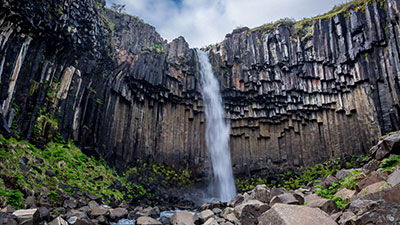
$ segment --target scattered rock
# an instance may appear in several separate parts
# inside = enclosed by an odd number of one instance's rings
[[[60,217],[58,217],[50,222],[49,225],[68,225],[68,222],[64,220],[64,219],[59,216]]]
[[[343,200],[347,199],[352,200],[356,194],[356,191],[355,190],[351,190],[346,188],[343,188],[336,192],[334,196],[337,196],[343,199]]]
[[[294,197],[294,195],[290,193],[284,193],[286,194],[281,194],[273,197],[270,202],[269,204],[271,207],[275,204],[278,203],[291,204],[295,204],[299,205],[300,203],[298,199]]]
[[[19,223],[19,224],[30,225],[36,225],[39,221],[39,216],[40,218],[39,212],[37,208],[34,209],[18,210],[17,210],[14,212],[13,213],[14,216],[16,216]]]
[[[309,202],[313,200],[322,199],[321,197],[316,194],[308,194],[310,195],[305,195],[304,200],[305,202]]]
[[[143,216],[153,217],[156,218],[160,216],[160,209],[157,207],[150,207],[146,208],[136,213]]]
[[[213,210],[212,212],[210,209],[206,209],[208,210],[205,210],[201,212],[200,212],[199,216],[201,221],[204,222],[206,221],[210,218],[214,216]]]
[[[36,200],[34,196],[28,196],[25,201],[26,208],[34,208],[38,207],[36,205]]]
[[[322,225],[320,224],[329,225],[336,225],[337,223],[324,212],[317,208],[312,208],[304,206],[292,205],[277,203],[272,208],[261,215],[258,219],[258,224],[269,225]]]
[[[362,167],[362,169],[363,173],[367,174],[367,175],[371,173],[373,171],[377,170],[379,167],[379,162],[376,160],[372,160],[370,161]]]
[[[101,200],[100,197],[94,194],[89,194],[87,195],[89,199],[90,198],[92,200],[97,201]]]
[[[343,179],[349,176],[350,174],[351,173],[347,170],[341,170],[336,173],[336,178],[339,180]]]
[[[353,212],[349,211],[345,212],[343,212],[339,219],[339,224],[345,224],[353,218],[355,217],[355,214]]]
[[[10,206],[8,206],[4,207],[1,211],[7,213],[11,213],[11,214],[16,210],[14,208]]]
[[[387,179],[388,175],[379,171],[374,171],[376,172],[373,172],[369,175],[363,179],[358,182],[357,186],[357,190],[361,190],[370,185],[379,182],[384,181]]]
[[[262,185],[257,185],[251,192],[249,198],[249,200],[257,200],[264,203],[269,203],[270,199],[271,201],[270,189],[264,184]]]
[[[109,213],[108,209],[103,208],[105,207],[99,206],[97,207],[95,207],[91,210],[90,215],[92,216],[96,216],[107,215],[108,211]]]
[[[306,206],[309,207],[314,208],[318,208],[325,212],[329,214],[333,214],[333,213],[337,212],[337,207],[335,201],[334,201],[330,199],[317,199],[319,200],[315,200],[308,202]]]
[[[380,160],[387,156],[391,153],[395,154],[400,152],[400,133],[396,133],[387,137],[382,141],[378,143],[377,147],[374,153],[376,159],[379,160]]]
[[[63,206],[63,207],[67,208],[74,209],[77,207],[77,203],[73,200],[68,199],[64,201]]]
[[[400,168],[396,170],[390,175],[389,176],[387,180],[387,183],[392,186],[394,186],[398,184],[400,184]]]
[[[222,210],[219,208],[216,208],[212,209],[213,213],[217,215],[220,214],[221,214]]]
[[[128,210],[125,208],[114,208],[116,209],[112,209],[108,210],[110,211],[110,218],[113,220],[119,219],[127,216],[128,214]]]
[[[17,218],[17,217],[11,214],[4,212],[0,212],[0,224],[3,225],[18,225]]]
[[[251,200],[249,201],[244,203],[240,205],[235,207],[234,210],[235,214],[239,220],[243,225],[251,225],[256,223],[259,216],[270,208],[266,203],[263,203],[257,200]]]
[[[171,217],[170,222],[173,225],[193,225],[198,224],[200,220],[198,216],[195,213],[191,212],[177,212]]]
[[[210,218],[202,225],[218,225],[218,223],[214,218]]]
[[[162,223],[150,217],[142,216],[143,217],[139,217],[136,221],[136,224],[139,225],[155,225],[160,224]]]
[[[244,196],[241,194],[237,194],[232,200],[228,202],[228,205],[232,207],[234,207],[240,204],[244,201]]]
[[[362,198],[366,196],[367,195],[372,194],[374,193],[382,190],[389,187],[388,183],[386,181],[382,181],[380,182],[374,183],[370,185],[369,185],[361,190],[357,195],[357,197]]]
[[[50,212],[48,208],[47,207],[43,207],[43,206],[38,209],[40,218],[42,220],[47,220],[47,219],[49,216]]]

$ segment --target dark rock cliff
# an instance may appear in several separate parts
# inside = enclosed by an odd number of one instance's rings
[[[204,119],[200,89],[198,60],[194,50],[180,37],[168,43],[150,26],[135,17],[104,9],[104,2],[99,0],[61,1],[43,0],[41,5],[28,0],[0,0],[0,95],[1,113],[12,132],[39,145],[55,138],[73,139],[89,154],[102,156],[110,163],[120,169],[139,160],[162,162],[180,167],[187,167],[202,174],[207,167],[204,134]],[[309,29],[312,33],[301,36],[296,33],[295,25],[278,26],[271,31],[240,29],[226,36],[225,40],[210,50],[210,59],[221,82],[227,117],[232,120],[231,149],[235,173],[269,168],[306,166],[332,157],[365,152],[372,146],[374,140],[383,133],[399,129],[399,31],[400,0],[388,0],[383,4],[375,2],[358,11],[353,10],[347,15],[340,14],[331,18],[314,20]]]

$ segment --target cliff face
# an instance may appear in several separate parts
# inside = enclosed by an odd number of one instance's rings
[[[224,88],[224,96],[227,113],[232,122],[231,146],[234,164],[239,168],[247,164],[250,170],[280,165],[298,166],[307,165],[346,153],[353,154],[367,152],[375,139],[380,135],[399,129],[399,23],[399,1],[388,0],[365,5],[358,9],[323,20],[314,20],[308,29],[309,33],[297,35],[296,25],[282,25],[269,32],[262,27],[251,30],[243,28],[228,34],[223,42],[213,47],[211,57]]]
[[[103,9],[103,1],[87,0],[78,2],[65,0],[54,3],[48,0],[36,5],[27,0],[2,0],[0,10],[0,93],[1,113],[4,118],[3,131],[9,128],[13,132],[40,145],[51,139],[62,137],[75,140],[88,154],[100,155],[119,169],[138,160],[162,162],[180,167],[187,167],[203,174],[208,165],[204,137],[204,118],[197,56],[181,36],[168,44],[154,29],[137,18]],[[232,120],[231,149],[235,173],[266,168],[303,166],[341,155],[366,152],[379,135],[399,128],[399,37],[400,0],[387,0],[385,4],[373,3],[358,11],[351,11],[348,16],[338,15],[328,19],[314,21],[310,30],[313,34],[297,35],[295,25],[279,26],[270,31],[241,29],[227,35],[224,41],[211,49],[210,56],[216,75],[220,78],[227,117]]]

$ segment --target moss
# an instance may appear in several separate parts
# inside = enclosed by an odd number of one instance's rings
[[[339,5],[335,6],[328,12],[324,14],[311,18],[305,18],[296,22],[294,19],[286,18],[251,29],[248,33],[255,32],[267,32],[267,33],[275,31],[279,26],[293,27],[294,28],[292,36],[297,37],[301,37],[303,42],[312,36],[312,27],[313,21],[320,20],[327,20],[337,15],[341,14],[346,17],[348,16],[351,10],[364,11],[367,4],[371,4],[378,1],[380,8],[386,8],[386,3],[385,5],[386,0],[355,0]]]
[[[136,204],[145,199],[157,204],[157,193],[152,192],[154,185],[164,184],[171,187],[175,187],[190,184],[194,181],[191,177],[191,172],[189,169],[179,170],[160,164],[150,164],[142,163],[135,167],[128,169],[124,175],[118,175],[116,171],[108,166],[102,158],[97,159],[86,155],[70,141],[62,143],[50,142],[43,149],[39,149],[30,143],[23,141],[19,141],[13,138],[7,139],[0,135],[0,177],[0,181],[5,178],[5,182],[0,182],[0,188],[5,191],[0,192],[0,205],[6,203],[8,197],[1,193],[21,193],[26,196],[31,195],[23,190],[29,190],[33,193],[42,194],[55,204],[59,196],[59,190],[68,194],[73,194],[79,191],[83,193],[87,192],[98,195],[104,201],[134,201]],[[30,171],[23,171],[20,167],[19,161],[23,156],[29,160],[26,165]],[[134,174],[139,178],[134,181],[128,177]],[[23,202],[23,196],[12,195],[13,200],[17,197]],[[38,164],[37,158],[43,159],[43,163]],[[49,176],[46,171],[52,172],[56,176]],[[65,189],[59,189],[60,184],[64,184]],[[44,194],[44,186],[50,191]],[[36,171],[35,167],[41,169]],[[14,185],[7,185],[12,182]]]
[[[399,164],[400,166],[400,156],[393,156],[395,157],[388,158],[383,160],[379,167],[384,169],[385,170],[390,170],[398,166]]]
[[[270,187],[283,187],[288,190],[300,188],[312,182],[318,183],[318,179],[326,177],[329,175],[334,175],[338,171],[342,169],[348,169],[362,166],[364,164],[363,160],[364,156],[345,156],[334,160],[330,160],[323,163],[317,164],[311,167],[305,168],[301,168],[293,170],[289,170],[276,174],[269,174],[266,176],[255,176],[248,178],[240,178],[240,177],[236,179],[236,184],[239,191],[247,191],[253,189],[256,185],[261,184],[265,184]],[[353,182],[349,181],[349,186],[353,186],[356,178],[357,177],[352,177],[354,178]],[[270,183],[271,177],[275,180],[274,184]],[[358,171],[352,173],[356,174],[360,174]]]

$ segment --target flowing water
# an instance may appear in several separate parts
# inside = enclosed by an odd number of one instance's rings
[[[201,80],[203,101],[205,106],[206,136],[206,143],[212,166],[212,179],[210,186],[211,198],[215,200],[228,201],[232,199],[236,194],[236,189],[233,176],[229,146],[230,124],[225,121],[224,112],[220,90],[219,82],[214,75],[207,53],[202,51],[197,51],[200,64]]]

